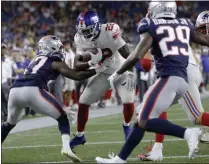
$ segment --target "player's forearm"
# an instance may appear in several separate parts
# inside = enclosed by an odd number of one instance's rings
[[[74,61],[74,67],[75,69],[80,71],[89,69],[90,67],[88,63],[89,62],[84,62],[83,60],[83,56],[81,55],[76,55]]]
[[[118,74],[122,74],[123,73],[134,66],[138,61],[140,59],[144,57],[146,53],[149,49],[151,47],[152,41],[153,40],[151,36],[149,34],[145,34],[141,36],[142,39],[141,40],[135,49],[132,53],[123,64],[119,70],[117,72]]]
[[[90,70],[81,71],[77,72],[76,75],[76,80],[78,80],[78,81],[86,79],[95,75],[96,74],[96,70],[94,69],[88,69]]]
[[[64,67],[60,69],[60,73],[64,76],[70,79],[79,81],[82,80],[86,79],[96,74],[96,70],[94,69],[87,70],[83,71],[79,71],[74,69],[64,68]]]
[[[126,60],[117,72],[118,74],[122,74],[126,71],[130,69],[133,69],[133,66],[137,63],[138,59],[134,57],[136,56],[133,54],[131,54]]]
[[[81,71],[86,70],[90,68],[90,64],[89,66],[88,62],[83,62],[77,61],[75,65],[74,65],[76,70],[77,70]]]
[[[122,47],[118,50],[118,51],[124,59],[127,59],[131,53],[129,48],[127,44],[126,44]],[[133,67],[132,67],[128,69],[129,71],[133,72],[134,71]]]

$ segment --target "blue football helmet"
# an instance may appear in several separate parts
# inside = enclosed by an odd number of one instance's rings
[[[208,36],[209,32],[209,11],[204,11],[200,13],[197,18],[196,22],[195,27],[197,30],[198,31],[204,34],[207,34]]]
[[[83,37],[89,39],[93,38],[92,39],[99,34],[100,29],[101,29],[100,25],[99,18],[96,12],[90,11],[86,11],[81,13],[80,13],[77,19],[77,21],[76,25],[77,31],[80,35],[85,36]]]

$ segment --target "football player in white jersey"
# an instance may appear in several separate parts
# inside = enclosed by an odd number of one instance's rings
[[[189,58],[189,63],[187,68],[188,80],[189,84],[188,89],[185,95],[179,100],[179,104],[181,104],[183,109],[184,109],[192,123],[195,124],[200,125],[209,126],[209,113],[205,112],[201,103],[200,94],[198,88],[200,85],[202,76],[199,69],[199,65],[198,65],[194,55],[190,53]],[[162,152],[163,146],[162,144],[164,140],[164,135],[160,134],[156,134],[155,142],[153,146],[151,151],[146,154],[138,154],[140,155],[136,156],[142,160],[146,160],[159,161],[163,159],[163,154]],[[200,32],[207,35],[209,34],[209,11],[205,11],[200,13],[196,21],[196,23],[195,28]],[[209,134],[207,133],[202,136],[201,140],[204,142],[209,143]],[[165,111],[159,118],[163,119],[167,119],[167,115]]]
[[[110,87],[108,79],[111,74],[117,69],[130,54],[128,47],[125,42],[121,36],[121,31],[119,26],[114,23],[100,24],[98,14],[92,11],[88,11],[80,14],[77,19],[77,32],[75,35],[74,39],[76,46],[76,54],[74,64],[75,68],[79,70],[85,70],[89,68],[98,64],[98,62],[102,63],[104,61],[114,61],[114,64],[110,65],[108,69],[94,76],[89,82],[87,86],[83,92],[79,100],[79,105],[77,121],[77,132],[75,138],[70,141],[71,149],[86,142],[86,139],[84,133],[85,126],[88,120],[89,107],[93,103],[99,100],[105,93]],[[119,80],[115,87],[118,93],[121,98],[123,105],[123,109],[124,119],[123,128],[126,139],[130,131],[130,124],[132,117],[134,113],[134,100],[135,82],[133,70],[131,70],[125,73]],[[98,51],[103,54],[103,58],[95,61],[97,62],[85,62],[83,59],[83,53],[93,48],[98,48]],[[96,57],[92,53],[92,57]]]

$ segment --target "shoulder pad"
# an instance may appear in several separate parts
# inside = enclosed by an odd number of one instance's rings
[[[143,18],[139,23],[137,28],[137,32],[141,34],[145,32],[149,32],[150,34],[150,19],[148,18]]]
[[[122,33],[118,24],[114,23],[109,23],[105,24],[105,29],[104,29],[107,33],[107,35],[111,38],[115,40],[122,35]]]
[[[56,61],[64,61],[64,55],[63,54],[58,52],[53,52],[55,53],[48,53],[47,56],[48,57],[53,60]]]

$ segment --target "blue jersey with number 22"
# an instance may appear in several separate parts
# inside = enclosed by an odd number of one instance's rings
[[[59,76],[59,72],[55,71],[52,67],[52,63],[55,61],[63,61],[63,57],[62,54],[58,53],[45,53],[39,52],[38,56],[34,58],[26,69],[23,77],[16,80],[12,86],[13,87],[33,86],[36,86],[42,89],[46,89],[47,91],[47,84],[49,80],[54,80]]]
[[[190,37],[194,29],[193,26],[189,20],[187,19],[182,18],[178,19],[153,19],[145,18],[140,21],[137,31],[141,34],[147,32],[152,36],[153,40],[152,46],[151,49],[151,54],[153,55],[158,75],[159,76],[179,76],[183,78],[187,81],[187,75],[186,68],[188,64],[189,55],[193,55],[192,54],[191,48],[189,44],[191,38]]]

